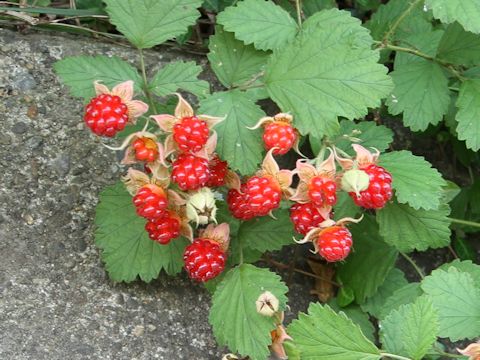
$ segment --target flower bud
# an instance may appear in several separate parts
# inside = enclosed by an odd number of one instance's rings
[[[368,174],[364,171],[356,169],[352,169],[345,172],[342,177],[341,182],[341,186],[343,191],[350,192],[355,192],[358,196],[360,192],[367,189],[369,185],[370,180]]]
[[[208,188],[203,188],[190,195],[186,205],[187,215],[189,221],[194,221],[198,225],[204,225],[210,222],[216,222],[216,218],[217,206],[216,208],[214,193]]]
[[[258,298],[256,302],[256,308],[258,313],[262,315],[270,317],[274,315],[278,310],[279,306],[279,301],[271,292],[267,291],[263,292]]]

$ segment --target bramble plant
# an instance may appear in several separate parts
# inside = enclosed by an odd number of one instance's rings
[[[278,358],[307,359],[371,360],[385,358],[414,360],[464,356],[446,351],[441,339],[463,340],[461,354],[478,360],[480,345],[471,342],[480,335],[480,267],[460,234],[479,231],[478,185],[462,189],[444,178],[428,161],[405,150],[392,150],[393,132],[379,120],[384,112],[401,116],[404,126],[420,132],[443,121],[451,140],[474,151],[480,150],[480,5],[477,0],[357,0],[355,10],[368,20],[364,23],[347,11],[337,9],[333,0],[276,1],[252,0],[205,1],[202,12],[216,20],[215,33],[208,38],[208,61],[224,90],[210,94],[210,84],[198,78],[203,69],[193,62],[173,61],[148,78],[143,50],[186,35],[199,17],[202,0],[104,0],[111,23],[139,52],[138,69],[117,57],[83,56],[65,58],[54,65],[59,77],[70,87],[72,95],[85,99],[84,123],[96,136],[113,137],[118,144],[108,148],[125,153],[121,164],[131,165],[122,180],[101,192],[96,217],[96,241],[112,281],[154,280],[162,270],[173,276],[184,269],[193,280],[203,282],[213,295],[209,320],[218,343],[234,352],[223,358],[265,360],[272,351]],[[314,274],[295,269],[320,281],[328,290],[320,296],[322,303],[314,303],[287,326],[283,324],[288,288],[276,272],[255,265],[260,259],[292,270],[296,266],[281,264],[263,255],[286,246],[307,246],[315,253]],[[408,254],[414,251],[451,247],[451,239],[461,258],[444,264],[426,275]],[[403,272],[394,265],[401,255],[418,271],[419,282],[408,282]],[[267,115],[257,101],[271,99],[281,110]],[[464,220],[450,217],[450,204],[463,210]],[[299,155],[291,168],[282,156],[294,151]],[[189,104],[185,92],[197,96],[198,108]]]

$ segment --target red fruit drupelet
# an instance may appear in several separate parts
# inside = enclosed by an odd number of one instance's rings
[[[248,205],[245,194],[246,184],[242,184],[241,189],[240,188],[241,193],[235,189],[230,189],[227,196],[227,202],[230,213],[231,212],[232,216],[238,219],[245,221],[252,219],[255,215]]]
[[[97,135],[101,136],[112,137],[119,131],[123,130],[128,122],[128,110],[127,105],[123,103],[120,97],[107,94],[101,94],[91,100],[89,104],[86,106],[84,119],[88,127]]]
[[[308,196],[312,203],[319,207],[332,206],[337,202],[336,191],[337,187],[334,180],[326,176],[318,175],[311,179],[308,185]]]
[[[138,215],[150,220],[162,216],[167,208],[168,202],[166,195],[163,189],[158,186],[152,184],[148,184],[139,189],[135,196],[133,198],[133,202],[136,208],[136,211]]]
[[[245,192],[247,204],[252,212],[257,216],[264,216],[279,206],[281,199],[282,193],[279,183],[271,176],[253,176],[245,183]]]
[[[297,139],[297,134],[294,128],[288,123],[279,121],[280,122],[273,122],[267,125],[264,130],[263,139],[265,146],[267,150],[274,148],[273,153],[275,155],[283,155],[287,153],[293,146]]]
[[[228,164],[226,161],[222,161],[216,154],[209,163],[210,177],[206,185],[206,186],[211,187],[217,187],[221,186],[225,184],[225,177],[227,173],[228,168]]]
[[[321,231],[316,242],[316,247],[320,255],[328,262],[335,262],[343,260],[349,255],[352,244],[352,236],[349,230],[343,226],[331,226]]]
[[[174,125],[173,132],[173,137],[180,150],[184,152],[197,152],[202,149],[207,142],[209,134],[209,130],[208,126],[206,122],[197,118],[198,117],[192,116],[194,117],[186,117],[181,119],[178,123]]]
[[[167,244],[173,239],[180,235],[180,230],[181,224],[180,219],[176,213],[167,209],[163,214],[163,215],[152,220],[149,220],[145,226],[145,228],[149,235],[150,239],[151,239],[163,245]]]
[[[369,175],[369,185],[367,189],[360,192],[358,197],[353,191],[349,193],[356,205],[368,209],[379,209],[383,208],[393,195],[392,186],[392,175],[382,167],[374,164],[370,164],[360,169]]]
[[[177,159],[173,163],[173,168],[171,174],[172,181],[176,183],[182,191],[195,190],[205,186],[210,178],[210,172],[208,160],[191,154],[184,153],[179,155]]]
[[[190,278],[198,281],[205,282],[219,275],[225,269],[226,254],[217,243],[208,239],[200,238],[196,238],[194,242],[186,247],[184,254],[184,260],[185,268]]]
[[[141,138],[137,138],[134,142],[133,140],[132,146],[135,152],[135,158],[140,161],[150,162],[154,162],[159,157],[158,147],[154,140],[146,137]]]
[[[310,230],[319,226],[325,220],[321,214],[316,206],[312,203],[306,203],[304,204],[294,204],[290,209],[290,218],[293,224],[296,231],[297,232],[305,236]]]

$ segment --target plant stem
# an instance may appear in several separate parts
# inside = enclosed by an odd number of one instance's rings
[[[414,261],[411,257],[406,254],[402,252],[399,253],[414,267],[414,268],[422,280],[425,276],[423,272]]]
[[[476,222],[459,219],[453,218],[448,218],[450,219],[452,223],[456,223],[470,226],[480,228],[480,223]]]
[[[302,22],[301,5],[301,0],[295,0],[297,16],[297,21],[299,26],[301,27],[302,26]]]
[[[397,355],[384,352],[382,352],[379,354],[383,357],[388,357],[392,359],[407,360],[412,360],[412,359],[405,357]]]
[[[254,88],[262,87],[264,86],[263,82],[262,84],[255,84],[255,82],[265,74],[265,71],[260,71],[260,72],[256,74],[250,79],[244,83],[234,88],[238,88],[240,90],[244,90]]]
[[[143,85],[144,92],[155,114],[157,113],[156,107],[152,97],[152,95],[150,91],[148,86],[148,82],[146,72],[144,57],[143,49],[139,49],[140,65],[144,86]]]
[[[415,7],[423,1],[424,0],[414,0],[410,5],[397,19],[390,28],[384,36],[383,41],[384,39],[384,43],[387,43],[390,39],[399,26],[403,21]]]

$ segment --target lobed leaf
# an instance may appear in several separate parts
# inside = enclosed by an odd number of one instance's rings
[[[456,22],[449,25],[446,29],[442,37],[438,48],[437,55],[439,58],[457,65],[471,66],[480,64],[480,35],[465,31],[461,25]]]
[[[433,10],[433,16],[443,22],[448,24],[457,21],[468,31],[475,33],[480,33],[480,23],[478,20],[480,17],[480,3],[476,0],[426,0],[425,5]]]
[[[457,131],[459,140],[465,140],[467,148],[477,151],[480,149],[480,123],[479,119],[480,113],[480,79],[471,79],[463,82],[460,88],[460,93],[456,105],[459,109],[455,119],[458,121]]]

